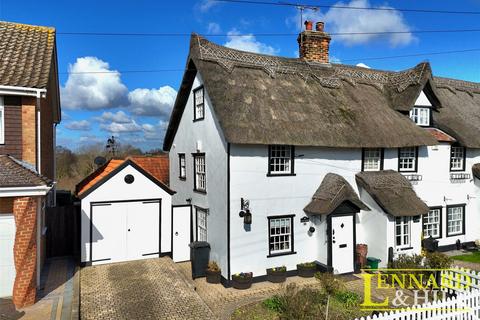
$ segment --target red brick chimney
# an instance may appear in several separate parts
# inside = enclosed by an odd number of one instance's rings
[[[325,64],[329,63],[329,43],[331,39],[330,35],[324,31],[324,22],[317,22],[315,31],[311,30],[312,21],[305,21],[306,30],[300,33],[297,39],[299,46],[299,51],[300,59],[313,62],[325,63]]]

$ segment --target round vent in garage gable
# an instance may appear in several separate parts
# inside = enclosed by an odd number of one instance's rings
[[[125,176],[124,181],[128,184],[129,184],[133,183],[135,179],[133,175],[129,174]]]

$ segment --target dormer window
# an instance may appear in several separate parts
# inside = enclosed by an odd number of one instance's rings
[[[431,109],[427,107],[414,107],[410,112],[410,117],[417,125],[422,126],[430,126],[430,115]]]

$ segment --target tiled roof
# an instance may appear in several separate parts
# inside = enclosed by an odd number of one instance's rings
[[[77,196],[80,196],[93,187],[105,177],[130,159],[132,161],[159,181],[168,186],[169,178],[169,158],[166,156],[131,156],[124,160],[122,159],[112,159],[77,184],[76,191]]]
[[[55,28],[36,26],[0,21],[0,85],[41,88],[47,87],[55,44]]]
[[[32,168],[31,168],[26,164],[10,156],[6,155],[0,155],[0,188],[5,187],[27,187],[44,186],[48,186],[52,185],[52,181],[49,179],[40,175]]]
[[[88,176],[79,183],[77,184],[76,189],[76,193],[78,196],[93,186],[103,178],[122,164],[125,160],[115,159],[111,159]]]
[[[168,156],[132,156],[128,158],[132,160],[137,164],[156,178],[165,184],[169,186],[169,160]]]
[[[426,130],[430,132],[439,142],[456,142],[456,139],[439,129],[435,128],[426,128]]]

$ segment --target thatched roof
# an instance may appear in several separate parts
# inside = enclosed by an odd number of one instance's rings
[[[304,209],[306,213],[314,215],[327,215],[332,213],[338,206],[347,201],[354,205],[360,210],[370,210],[358,197],[356,193],[349,183],[341,176],[337,174],[328,173],[324,178],[316,192],[314,194],[311,201]]]
[[[427,205],[418,197],[409,181],[401,174],[392,170],[387,170],[383,171],[361,172],[355,175],[357,183],[370,194],[370,195],[385,212],[394,216],[415,216],[428,213],[429,209]]]
[[[479,163],[472,165],[472,172],[474,176],[478,179],[480,179],[480,163]]]
[[[403,112],[410,110],[419,94],[424,91],[436,108],[441,109],[442,105],[436,98],[435,88],[429,63],[422,63],[413,68],[400,72],[389,72],[335,64],[318,64],[297,59],[276,57],[239,51],[214,44],[197,35],[192,35],[187,68],[174,107],[164,142],[164,149],[169,151],[197,71],[201,74],[215,113],[226,140],[231,143],[244,144],[288,144],[292,145],[354,148],[365,147],[400,147],[438,144],[431,134],[415,125]]]
[[[437,84],[438,94],[444,106],[440,112],[434,112],[433,117],[434,123],[441,129],[455,138],[461,145],[472,148],[480,148],[480,83],[476,83],[451,79],[434,77],[434,80]]]

